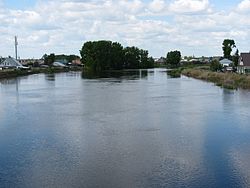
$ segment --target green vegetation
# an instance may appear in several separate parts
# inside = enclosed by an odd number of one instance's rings
[[[46,73],[50,74],[51,73],[67,72],[70,71],[80,71],[83,69],[79,67],[64,68],[56,67],[49,67],[47,68],[32,68],[29,70],[14,69],[10,69],[0,70],[0,79],[11,78],[22,76],[25,76],[33,74]]]
[[[181,65],[177,68],[167,70],[167,74],[171,77],[173,78],[177,78],[181,77],[182,71],[185,69],[195,69],[206,70],[210,70],[210,67],[208,65],[200,64],[196,64],[190,63],[192,64],[187,64]]]
[[[222,49],[223,49],[224,58],[226,58],[231,59],[231,55],[232,49],[236,47],[235,42],[234,40],[230,39],[225,39],[222,44],[223,45]]]
[[[85,70],[93,71],[98,72],[108,70],[134,69],[151,68],[154,66],[154,61],[152,57],[148,57],[148,51],[140,49],[136,47],[129,47],[123,48],[123,46],[117,42],[107,41],[90,41],[85,43],[80,51],[81,57],[82,57],[82,61],[85,65]]]
[[[173,67],[178,67],[180,65],[181,57],[181,52],[179,51],[171,51],[167,53],[167,64],[171,65]]]
[[[45,54],[43,57],[44,61],[44,64],[50,66],[52,66],[55,60],[55,55],[56,54],[52,53],[49,55]]]
[[[210,65],[210,70],[216,72],[221,71],[223,67],[222,66],[218,60],[213,60]]]
[[[63,54],[59,55],[55,55],[54,53],[49,54],[51,55],[44,54],[42,58],[43,60],[44,58],[44,63],[47,65],[52,66],[53,62],[57,60],[66,60],[66,62],[72,62],[73,60],[80,59],[80,57],[76,55],[67,55]]]
[[[181,77],[182,70],[185,69],[180,67],[179,68],[167,70],[167,74],[171,77],[173,78],[177,78]]]
[[[181,74],[191,77],[215,83],[218,86],[220,86],[224,88],[232,89],[236,89],[240,88],[245,89],[250,89],[250,76],[245,75],[241,75],[234,73],[225,73],[213,72],[205,70],[197,69],[184,69]]]
[[[76,55],[68,55],[62,54],[60,55],[55,55],[55,60],[66,60],[68,62],[72,62],[73,60],[80,59],[80,57]]]
[[[239,59],[240,56],[239,55],[239,50],[237,49],[233,57],[232,58],[234,65],[235,69],[238,65]]]

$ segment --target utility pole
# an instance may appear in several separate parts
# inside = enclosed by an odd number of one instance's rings
[[[15,57],[17,61],[17,44],[18,46],[17,36],[15,36]]]

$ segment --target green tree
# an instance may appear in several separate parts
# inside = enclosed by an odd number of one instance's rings
[[[116,42],[106,41],[90,41],[85,43],[80,51],[81,57],[82,57],[82,61],[87,69],[91,69],[93,71],[98,71],[114,69],[119,69],[123,68],[123,56],[124,58],[123,52],[124,54],[122,45]]]
[[[239,50],[237,49],[233,57],[234,68],[235,67],[239,66],[238,65],[239,59],[240,56],[239,55]]]
[[[47,66],[52,66],[55,60],[55,55],[56,54],[52,53],[51,54],[47,56],[48,55],[44,56],[44,64],[49,65]]]
[[[152,58],[148,58],[148,51],[140,49],[136,47],[129,47],[123,48],[123,46],[117,42],[105,41],[90,41],[85,43],[80,51],[81,57],[82,57],[82,61],[85,65],[86,69],[91,69],[89,70],[97,72],[99,71],[115,69],[116,70],[127,68],[128,69],[151,68],[153,64]]]
[[[176,50],[177,51],[171,51],[167,53],[167,64],[169,64],[176,67],[180,64],[181,56],[181,52]]]
[[[140,66],[140,50],[136,47],[132,46],[134,47],[126,47],[124,50],[124,67],[130,69],[138,69]]]
[[[213,71],[218,72],[216,71],[221,71],[223,67],[222,66],[218,60],[213,60],[210,65],[210,70]]]
[[[119,70],[123,68],[124,54],[123,47],[120,43],[116,42],[113,42],[111,45],[111,54],[112,54],[110,58],[111,58],[110,61],[110,66],[112,69]]]
[[[222,44],[224,46],[222,46],[224,57],[225,58],[231,59],[231,55],[232,49],[236,47],[235,42],[234,40],[230,39],[225,39]]]
[[[63,54],[59,55],[56,55],[55,58],[57,60],[63,60],[67,62],[71,62],[76,59],[79,59],[80,57],[76,55],[68,55]]]

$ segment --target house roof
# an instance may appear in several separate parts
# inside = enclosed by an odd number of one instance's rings
[[[13,58],[9,57],[10,58],[7,58],[3,61],[0,63],[1,65],[0,66],[5,66],[6,63],[8,65],[6,66],[19,67],[23,67],[23,65],[19,62]]]
[[[242,61],[244,66],[250,66],[250,53],[241,53],[240,58],[241,56],[241,61]]]
[[[219,62],[222,64],[231,64],[232,62],[232,61],[226,58],[224,59],[223,59]]]
[[[62,64],[64,63],[58,62],[57,61],[53,63],[53,66],[60,67],[66,67],[66,65]]]

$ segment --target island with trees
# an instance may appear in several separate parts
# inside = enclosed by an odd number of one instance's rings
[[[91,41],[84,43],[80,52],[82,59],[83,64],[84,62],[84,68],[87,72],[88,70],[96,72],[112,70],[133,69],[145,69],[154,67],[154,61],[152,57],[149,57],[147,50],[140,49],[137,47],[123,47],[120,43],[116,42],[101,40],[103,41]]]

